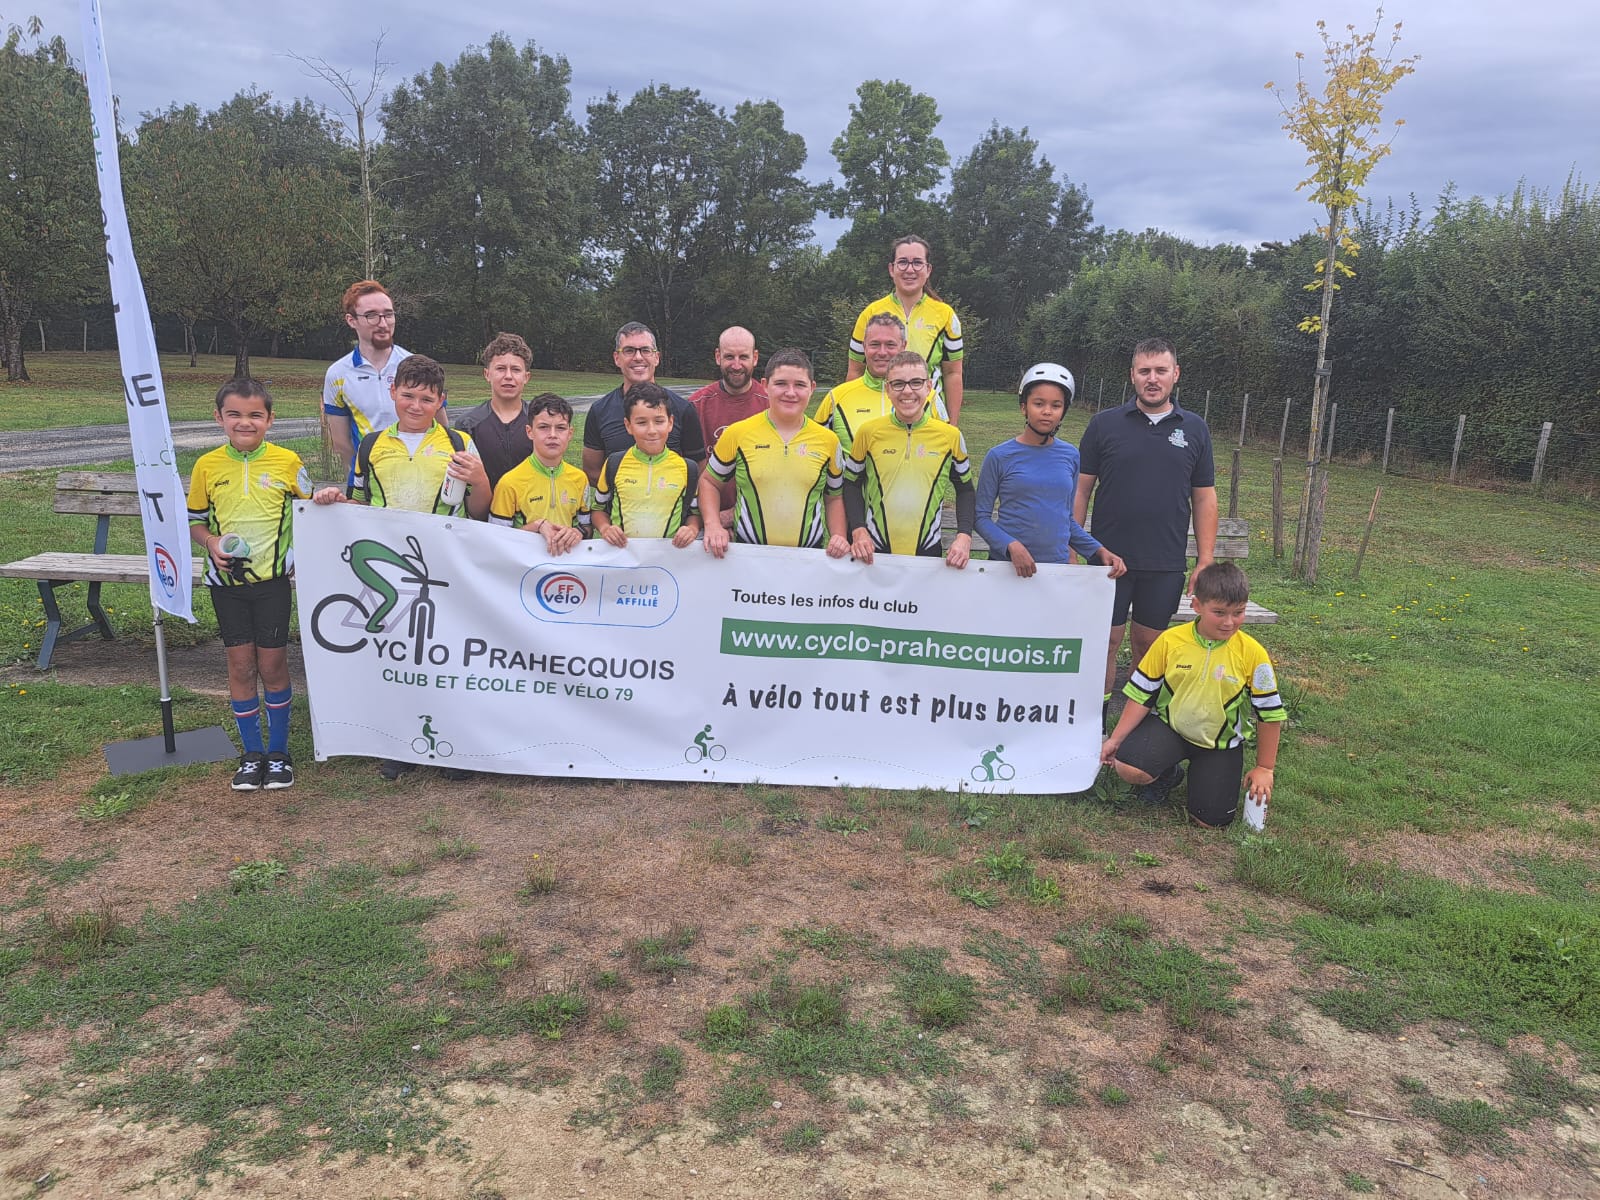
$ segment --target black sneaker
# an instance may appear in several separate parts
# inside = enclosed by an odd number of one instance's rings
[[[1169,795],[1184,779],[1184,769],[1181,763],[1175,764],[1151,782],[1137,789],[1136,796],[1141,803],[1153,807],[1159,807],[1165,803]]]
[[[377,769],[380,776],[386,780],[392,781],[396,780],[401,776],[415,769],[415,765],[395,760],[386,760],[379,760]]]
[[[456,782],[467,780],[472,778],[475,773],[469,769],[455,768],[442,768],[442,772],[446,780]]]
[[[290,754],[284,750],[277,752],[269,752],[266,757],[266,775],[264,787],[270,791],[292,787],[294,782],[294,773]]]
[[[234,791],[248,791],[262,789],[266,767],[265,756],[258,752],[247,752],[241,756],[238,768],[233,776],[231,786]]]

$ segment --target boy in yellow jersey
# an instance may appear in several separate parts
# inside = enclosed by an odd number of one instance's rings
[[[491,491],[485,469],[468,436],[436,421],[446,395],[444,368],[427,356],[410,355],[397,367],[390,393],[396,410],[396,423],[365,435],[355,453],[354,475],[345,494],[334,488],[320,489],[313,498],[319,505],[347,500],[372,506],[449,516],[467,512],[475,519],[483,519],[489,508]]]
[[[1270,659],[1262,646],[1241,629],[1248,598],[1248,580],[1232,562],[1214,562],[1196,573],[1194,584],[1195,621],[1165,630],[1134,670],[1124,690],[1130,701],[1102,748],[1101,757],[1124,781],[1141,786],[1141,799],[1160,804],[1183,777],[1182,761],[1189,762],[1188,811],[1194,821],[1208,827],[1226,827],[1236,816],[1241,783],[1264,807],[1271,798],[1285,712]],[[1243,771],[1243,749],[1251,713],[1257,723],[1256,764],[1246,776]],[[1147,719],[1153,707],[1157,718]]]
[[[552,555],[567,553],[582,541],[590,510],[586,502],[589,481],[582,469],[563,460],[572,437],[572,408],[566,400],[551,392],[538,395],[529,406],[527,433],[533,453],[503,476],[494,491],[488,522],[542,534]]]
[[[311,496],[312,486],[298,455],[264,440],[273,420],[271,395],[254,379],[235,379],[223,385],[216,397],[216,420],[228,437],[227,444],[200,457],[193,470],[187,504],[192,542],[204,548],[209,559],[205,573],[227,657],[230,697],[244,752],[230,786],[237,791],[288,788],[294,783],[288,738],[292,689],[286,649],[291,611],[290,576],[292,571],[291,498]],[[258,684],[265,691],[267,734],[264,745]]]
[[[841,490],[840,444],[836,434],[804,416],[815,385],[809,357],[794,348],[772,355],[767,371],[768,410],[729,426],[718,440],[699,483],[700,512],[718,511],[721,483],[732,478],[736,485],[735,521],[731,533],[739,542],[826,549],[829,556],[839,558],[849,554]],[[719,559],[725,555],[731,532],[714,520],[705,527],[705,550]]]
[[[890,360],[883,386],[895,409],[891,415],[868,421],[858,432],[845,464],[843,494],[853,557],[870,565],[875,552],[932,556],[943,555],[940,501],[947,488],[955,495],[957,534],[945,559],[952,568],[963,569],[970,557],[971,533],[976,512],[975,493],[964,438],[958,429],[934,416],[926,403],[931,386],[928,363],[917,353],[905,350]]]
[[[673,425],[670,395],[655,383],[636,383],[624,393],[624,426],[635,442],[633,449],[612,453],[602,466],[593,497],[592,524],[603,539],[615,547],[626,546],[630,532],[637,537],[671,537],[674,546],[681,549],[691,545],[702,528],[696,501],[699,472],[697,466],[666,447]]]

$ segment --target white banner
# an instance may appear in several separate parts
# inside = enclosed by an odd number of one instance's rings
[[[935,559],[880,555],[870,567],[814,551],[734,545],[723,560],[661,540],[636,540],[620,551],[596,540],[553,558],[540,535],[467,521],[356,506],[295,504],[295,541],[300,619],[317,757],[364,755],[481,771],[593,777],[1060,793],[1088,789],[1098,771],[1103,674],[1113,587],[1103,568],[1043,566],[1033,579],[1019,579],[1008,564],[974,563],[959,573]]]
[[[96,168],[103,215],[112,301],[149,566],[152,602],[159,608],[192,621],[192,556],[184,492],[175,459],[159,362],[146,297],[132,248],[121,183],[116,126],[98,0],[83,0],[84,74],[90,100]]]
[[[638,538],[621,551],[596,540],[552,559],[538,533],[348,504],[295,504],[294,559],[317,759],[352,753],[478,771],[617,778],[990,790],[1052,794],[1089,788],[1099,767],[1102,681],[1113,586],[1100,566],[1040,566],[1034,579],[1020,579],[1005,562],[953,571],[937,559],[879,555],[871,567],[810,551],[734,545],[720,563],[699,547]]]

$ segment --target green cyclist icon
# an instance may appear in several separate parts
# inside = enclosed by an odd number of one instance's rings
[[[725,746],[712,740],[712,725],[708,723],[692,740],[692,744],[685,749],[684,754],[686,761],[692,764],[703,760],[720,761],[725,758],[727,751]]]

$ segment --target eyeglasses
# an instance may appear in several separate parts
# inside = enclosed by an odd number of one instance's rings
[[[642,346],[623,346],[617,348],[616,353],[625,358],[644,357],[658,353],[656,347]]]
[[[389,310],[364,312],[353,314],[360,320],[369,324],[377,324],[383,322],[393,322],[396,318],[396,313],[393,309]]]
[[[886,380],[885,387],[893,394],[910,394],[925,390],[928,386],[928,380],[919,378],[902,380]]]
[[[928,265],[927,260],[917,259],[899,258],[894,261],[893,265],[897,268],[903,270],[922,269]]]

